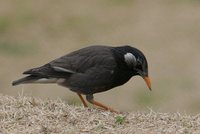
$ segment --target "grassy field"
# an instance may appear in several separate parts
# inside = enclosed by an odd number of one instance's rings
[[[145,54],[149,62],[149,70],[152,81],[153,92],[149,92],[143,80],[138,77],[133,78],[126,84],[111,90],[107,92],[95,95],[96,99],[122,111],[148,111],[148,107],[159,112],[176,112],[192,114],[197,114],[200,110],[200,90],[199,86],[200,80],[199,76],[200,42],[200,0],[167,0],[163,1],[159,0],[152,1],[136,0],[97,0],[93,1],[87,0],[81,1],[59,0],[44,0],[40,1],[28,0],[5,0],[0,2],[0,60],[1,64],[0,73],[0,93],[8,95],[15,96],[22,91],[31,96],[54,99],[59,98],[71,104],[80,104],[78,97],[67,89],[53,85],[29,85],[14,87],[10,86],[12,81],[22,76],[21,72],[33,67],[39,66],[48,62],[67,53],[80,48],[94,44],[106,44],[116,46],[127,44],[141,49]]]
[[[190,116],[185,114],[175,113],[158,113],[151,110],[147,112],[124,112],[117,114],[102,110],[94,108],[85,108],[82,106],[75,106],[66,104],[62,101],[60,99],[56,100],[43,100],[38,98],[21,96],[15,97],[0,95],[0,133],[5,134],[14,134],[18,133],[22,134],[33,133],[47,134],[51,133],[84,134],[117,134],[159,134],[177,134],[175,133],[184,134],[200,134],[200,115]]]

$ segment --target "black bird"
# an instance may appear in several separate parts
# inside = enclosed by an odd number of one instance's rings
[[[31,69],[24,72],[27,76],[18,80],[14,81],[12,84],[13,86],[21,84],[34,83],[57,83],[57,84],[68,88],[72,91],[76,92],[80,98],[84,106],[87,107],[87,104],[81,95],[86,95],[87,101],[93,104],[103,108],[107,110],[114,111],[113,109],[102,104],[94,100],[93,94],[109,90],[113,88],[124,84],[133,76],[139,75],[144,79],[150,90],[151,90],[151,84],[150,80],[148,76],[148,64],[146,59],[143,53],[139,50],[133,47],[129,46],[112,47],[108,46],[90,46],[70,53],[52,61],[40,67]]]

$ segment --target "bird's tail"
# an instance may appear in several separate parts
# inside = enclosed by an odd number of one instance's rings
[[[20,79],[16,80],[12,82],[12,85],[15,86],[20,84],[31,83],[39,79],[39,77],[38,76],[30,75],[25,77],[24,77]]]
[[[41,84],[48,83],[56,83],[58,79],[56,78],[46,78],[34,75],[31,75],[27,76],[18,80],[12,82],[12,85],[15,86],[21,84],[36,83],[43,83]]]

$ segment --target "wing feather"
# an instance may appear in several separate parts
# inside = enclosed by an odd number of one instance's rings
[[[30,74],[38,76],[46,77],[59,78],[59,77],[66,78],[77,73],[79,74],[83,74],[89,70],[90,70],[93,68],[97,68],[98,71],[102,71],[99,69],[98,70],[98,66],[102,66],[107,68],[113,68],[114,65],[115,67],[115,60],[111,52],[109,47],[99,46],[91,46],[93,47],[89,47],[78,50],[63,56],[48,63],[38,68],[34,68],[24,72],[24,74]]]

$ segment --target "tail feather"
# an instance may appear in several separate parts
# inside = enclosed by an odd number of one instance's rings
[[[39,79],[40,79],[40,77],[32,75],[28,75],[30,76],[27,76],[18,80],[12,82],[12,85],[15,86],[21,84],[30,83]]]
[[[27,76],[18,80],[12,82],[12,85],[15,86],[21,84],[36,83],[43,83],[41,84],[50,83],[56,83],[58,79],[56,78],[46,78],[34,75],[31,75]]]

